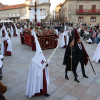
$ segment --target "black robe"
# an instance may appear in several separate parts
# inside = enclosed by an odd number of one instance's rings
[[[71,71],[71,57],[70,59],[71,53],[71,47],[69,46],[67,46],[64,57],[63,65],[66,65],[67,70]],[[77,67],[76,51],[74,46],[73,45],[72,52],[72,70],[75,71]]]

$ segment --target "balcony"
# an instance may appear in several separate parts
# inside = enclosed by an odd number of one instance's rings
[[[76,12],[76,14],[81,15],[100,15],[100,10],[98,9],[94,10],[88,9],[83,9],[81,10],[77,9]]]

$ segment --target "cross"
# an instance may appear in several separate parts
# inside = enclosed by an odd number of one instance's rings
[[[45,61],[44,62],[42,59],[41,64],[44,64]]]

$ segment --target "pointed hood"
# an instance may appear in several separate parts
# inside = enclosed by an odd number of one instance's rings
[[[34,36],[36,45],[36,53],[32,60],[33,61],[38,64],[39,64],[42,68],[45,62],[46,64],[46,60],[44,56],[41,48],[39,43],[38,39],[34,30],[32,30],[32,35]]]
[[[76,46],[78,40],[80,37],[80,36],[77,31],[77,29],[75,29],[74,36],[74,42]],[[82,42],[81,44],[82,46],[84,51],[85,57],[84,61],[85,59],[84,64],[87,65],[88,61],[87,57],[89,57],[85,48]]]

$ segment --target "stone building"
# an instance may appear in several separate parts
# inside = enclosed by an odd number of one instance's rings
[[[60,14],[60,21],[64,22],[68,22],[81,23],[96,24],[100,24],[100,0],[65,0],[65,2],[61,5]]]
[[[28,12],[29,6],[28,8],[27,2],[26,2],[22,4],[12,5],[6,5],[0,8],[0,19],[3,20],[8,19],[17,21],[18,19],[24,16],[29,16],[29,10]]]
[[[56,21],[59,21],[59,11],[61,8],[61,3],[57,5],[55,9],[55,17]]]
[[[4,6],[5,5],[0,2],[0,8]]]
[[[25,3],[21,4],[13,5],[6,5],[0,4],[0,20],[11,19],[12,20],[19,21],[19,19],[25,19],[23,18],[27,19],[31,19],[29,18],[34,17],[34,12],[34,10],[33,11],[29,10],[30,6],[33,10],[34,8],[35,8],[34,3],[35,0],[25,0]],[[50,0],[36,0],[37,4],[37,16],[39,16],[38,19],[38,21],[41,21],[41,19],[45,19],[46,15],[47,17],[50,12]],[[32,12],[33,12],[32,14],[31,12]]]
[[[36,15],[37,13],[37,21],[39,22],[44,21],[47,16],[50,15],[50,7],[51,3],[50,5],[50,0],[36,0],[36,4],[37,10]],[[34,17],[35,13],[35,0],[33,0],[33,3],[31,3],[30,8],[30,18],[31,20],[35,20],[35,15]]]

